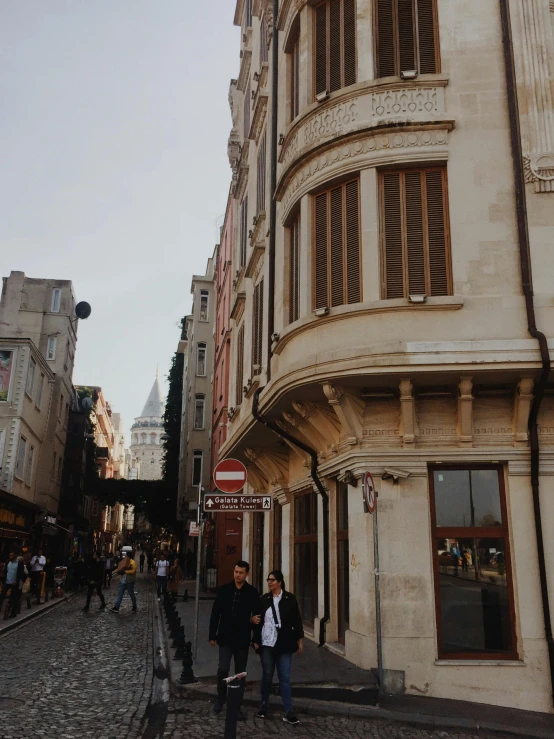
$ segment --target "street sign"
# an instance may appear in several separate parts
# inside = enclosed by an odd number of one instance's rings
[[[204,495],[203,508],[205,513],[213,512],[232,511],[255,511],[270,512],[272,509],[272,496],[268,495],[223,495],[214,493]]]
[[[221,492],[231,494],[239,492],[245,486],[247,479],[247,473],[246,468],[243,463],[235,459],[225,459],[218,463],[214,471],[213,477],[215,485]]]
[[[376,494],[373,479],[370,473],[366,472],[363,476],[363,496],[370,514],[374,514],[376,503]]]

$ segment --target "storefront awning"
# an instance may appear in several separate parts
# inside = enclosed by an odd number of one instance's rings
[[[12,529],[6,528],[0,528],[0,538],[9,538],[20,539],[24,540],[30,538],[30,532]]]

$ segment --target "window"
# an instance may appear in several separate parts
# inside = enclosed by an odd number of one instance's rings
[[[199,430],[204,429],[205,400],[205,395],[196,395],[195,400],[195,410],[194,425],[194,429]]]
[[[265,212],[266,194],[266,131],[260,139],[260,143],[258,148],[257,161],[257,214]]]
[[[410,295],[438,296],[451,294],[452,288],[447,203],[447,190],[446,171],[444,167],[399,171],[385,171],[380,174],[382,295],[384,299],[406,298]]]
[[[57,338],[54,336],[49,336],[47,343],[47,357],[46,355],[47,360],[52,361],[56,359],[56,354]]]
[[[247,241],[248,235],[248,196],[245,196],[241,204],[240,223],[240,247],[239,262],[241,267],[246,264]]]
[[[61,299],[61,289],[55,287],[52,292],[51,308],[51,312],[55,313],[59,313],[60,309]]]
[[[263,333],[263,290],[264,282],[263,279],[254,287],[253,306],[252,341],[252,376],[261,373],[262,361]]]
[[[201,485],[202,479],[203,453],[201,450],[195,450],[193,453],[192,483],[193,486],[197,486]]]
[[[209,321],[209,292],[206,290],[200,290],[200,314],[199,321]]]
[[[35,361],[32,357],[30,360],[28,372],[26,380],[26,384],[25,391],[31,398],[32,396],[36,371],[37,366]]]
[[[323,192],[315,196],[314,265],[314,308],[330,307],[360,302],[362,298],[361,293],[361,260],[359,214],[359,183],[357,179]]]
[[[243,139],[248,140],[250,136],[251,108],[252,103],[251,92],[251,81],[249,80],[245,93],[243,104]]]
[[[150,436],[150,443],[153,445],[155,445],[157,441],[157,437],[155,433],[152,433]]]
[[[315,45],[315,96],[325,92],[331,93],[356,82],[356,0],[326,0],[315,7],[315,27],[314,31]]]
[[[281,569],[282,565],[282,506],[278,501],[274,500],[273,525],[273,560],[272,569]]]
[[[440,72],[438,32],[435,0],[379,0],[376,4],[376,73],[379,77],[400,76],[401,72],[414,71],[420,74],[432,74]]]
[[[294,587],[303,621],[311,625],[317,615],[318,607],[318,555],[317,514],[317,495],[311,491],[298,496],[294,499]]]
[[[238,331],[237,338],[236,372],[235,403],[237,407],[242,403],[243,393],[244,369],[244,325],[243,323]]]
[[[263,64],[264,62],[268,62],[268,29],[267,20],[264,15],[260,28],[260,64]]]
[[[289,257],[289,324],[299,319],[300,266],[300,214],[298,214],[289,229],[290,248]]]
[[[199,343],[197,347],[197,368],[196,372],[197,376],[206,376],[206,343]]]
[[[25,462],[27,442],[25,438],[21,436],[19,440],[16,462],[15,472],[15,476],[21,480],[24,480]]]
[[[430,469],[432,532],[434,544],[434,565],[439,658],[458,659],[517,659],[514,609],[508,531],[502,467],[444,468]]]
[[[339,643],[345,644],[345,634],[349,627],[349,576],[350,572],[348,522],[348,485],[344,483],[337,483],[337,591],[338,607],[338,635]]]
[[[290,53],[290,118],[292,122],[299,114],[300,110],[300,42],[298,37]]]
[[[246,0],[245,5],[245,24],[246,28],[248,28],[252,26],[252,0]]]
[[[147,437],[146,433],[142,433],[141,436],[141,444],[146,444],[147,442]]]
[[[44,389],[45,379],[45,375],[41,373],[38,386],[36,398],[35,403],[37,408],[40,409],[41,407],[43,393]]]

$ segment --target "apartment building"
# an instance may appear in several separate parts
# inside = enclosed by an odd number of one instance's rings
[[[543,543],[554,526],[554,382],[548,377],[554,340],[554,129],[554,9],[550,0],[416,0],[402,3],[391,0],[237,0],[234,24],[241,26],[240,73],[231,86],[233,128],[230,139],[235,217],[232,263],[230,399],[227,435],[218,455],[241,458],[247,465],[250,491],[271,491],[276,508],[272,514],[244,514],[243,557],[251,562],[253,583],[262,588],[268,569],[279,565],[299,602],[307,634],[365,669],[378,666],[373,517],[364,507],[362,477],[371,472],[378,494],[382,652],[386,689],[551,712],[554,650],[547,649],[554,594],[554,554]]]

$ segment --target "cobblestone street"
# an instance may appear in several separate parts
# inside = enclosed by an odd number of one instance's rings
[[[0,739],[33,739],[37,738],[78,739],[93,737],[100,739],[213,739],[223,736],[224,714],[215,717],[208,702],[200,700],[170,699],[168,704],[152,707],[154,635],[154,612],[157,607],[152,582],[140,578],[137,584],[138,612],[133,614],[127,597],[119,614],[98,610],[98,600],[92,600],[90,613],[83,613],[84,593],[79,595],[0,639]],[[382,721],[349,720],[342,718],[300,716],[301,724],[295,727],[283,725],[280,707],[276,698],[273,716],[266,720],[255,718],[255,708],[246,705],[247,722],[238,726],[238,739],[260,739],[279,736],[301,739],[351,739],[363,737],[390,739],[455,738],[469,735],[446,732],[431,732]],[[116,591],[115,584],[106,593],[107,604],[113,603]]]

